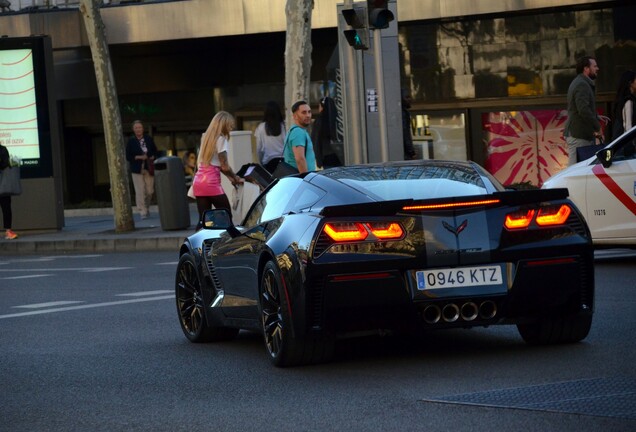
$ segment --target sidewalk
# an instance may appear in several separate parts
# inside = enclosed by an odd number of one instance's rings
[[[135,231],[127,233],[116,233],[114,227],[113,208],[64,210],[64,227],[59,231],[36,231],[18,230],[19,238],[14,240],[5,240],[3,234],[0,238],[0,255],[16,255],[50,253],[89,252],[100,252],[174,251],[177,255],[180,246],[185,238],[193,233],[198,219],[198,214],[195,202],[189,205],[191,226],[183,230],[162,230],[158,209],[156,205],[150,207],[150,215],[148,219],[141,220],[138,214],[134,214]]]

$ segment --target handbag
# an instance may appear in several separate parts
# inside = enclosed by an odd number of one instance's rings
[[[272,177],[276,179],[280,179],[287,176],[299,173],[299,170],[293,166],[283,160],[281,160],[272,174]]]
[[[598,144],[593,144],[585,146],[577,147],[576,150],[577,162],[583,161],[588,159],[594,156],[598,151],[604,147],[604,143],[602,139],[600,139]]]
[[[147,161],[147,169],[150,176],[154,176],[155,170],[154,164],[154,160],[149,158],[149,159],[145,160]]]
[[[22,193],[20,177],[20,168],[16,166],[6,168],[0,171],[0,195],[19,195]]]

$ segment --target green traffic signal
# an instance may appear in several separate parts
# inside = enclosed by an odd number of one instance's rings
[[[344,30],[344,35],[349,45],[358,50],[365,50],[369,48],[368,18],[368,14],[365,5],[354,5],[354,7],[350,9],[342,9],[342,15],[345,21],[352,29]]]

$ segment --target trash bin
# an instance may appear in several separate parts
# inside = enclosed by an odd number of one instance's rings
[[[185,174],[181,158],[173,156],[167,156],[156,159],[154,164],[155,170],[155,188],[160,218],[161,226],[163,230],[175,230],[188,228],[191,224],[189,207],[187,199],[187,192],[185,184]]]

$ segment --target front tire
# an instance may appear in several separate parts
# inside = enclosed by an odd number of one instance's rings
[[[586,338],[590,331],[592,320],[592,313],[580,313],[572,316],[557,318],[542,318],[532,323],[518,324],[517,327],[520,334],[526,343],[536,345],[571,343],[578,342]]]
[[[272,363],[278,367],[294,366],[304,364],[325,362],[331,359],[335,345],[335,339],[329,335],[309,335],[305,334],[293,336],[292,329],[292,322],[288,300],[278,268],[272,260],[265,264],[261,280],[260,291],[260,306],[262,326],[266,348]]]
[[[175,293],[177,310],[181,328],[185,336],[192,342],[197,343],[227,340],[235,338],[239,331],[238,329],[213,326],[208,325],[204,310],[205,306],[202,294],[200,282],[195,261],[191,254],[185,253],[180,258],[177,269],[175,284]]]

